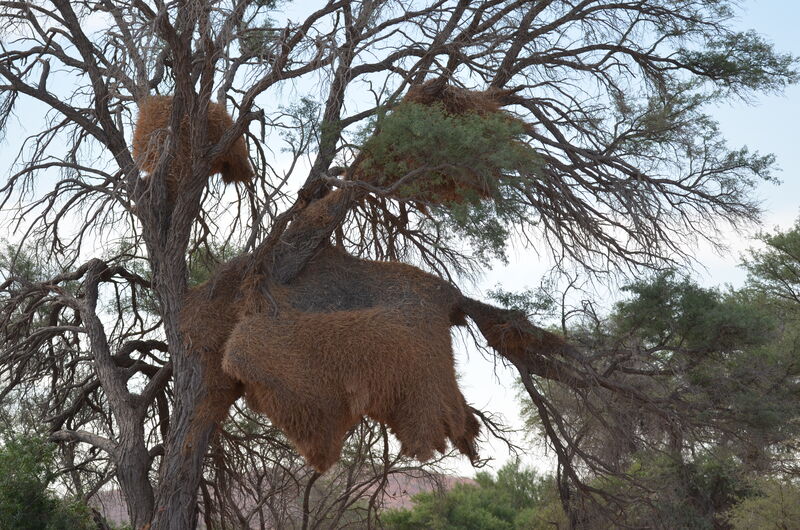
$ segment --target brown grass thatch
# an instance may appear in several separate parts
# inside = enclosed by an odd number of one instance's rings
[[[435,451],[445,451],[447,440],[472,459],[476,458],[475,441],[480,426],[458,387],[455,376],[449,327],[465,322],[458,306],[462,297],[458,290],[444,281],[409,265],[357,259],[334,247],[326,247],[312,260],[298,277],[287,286],[271,286],[272,301],[264,301],[265,311],[246,315],[242,286],[246,278],[249,256],[227,263],[212,280],[188,292],[182,316],[181,330],[193,353],[202,356],[204,375],[209,391],[201,413],[214,421],[221,421],[233,401],[245,391],[250,405],[269,416],[291,438],[310,464],[322,471],[337,460],[345,434],[364,414],[387,424],[401,441],[404,453],[420,459],[429,459]]]
[[[508,104],[507,97],[516,91],[512,89],[491,89],[484,91],[473,91],[447,84],[442,78],[436,78],[417,85],[411,86],[402,101],[426,105],[441,104],[446,112],[453,115],[459,115],[472,114],[485,115],[503,112],[502,107]]]
[[[284,310],[274,317],[270,311],[247,316],[237,325],[226,346],[222,369],[243,381],[248,402],[253,408],[265,414],[287,434],[310,464],[322,473],[338,460],[346,433],[366,415],[389,426],[401,443],[403,453],[423,461],[432,458],[435,451],[445,452],[448,439],[471,459],[476,458],[474,439],[478,432],[478,424],[457,386],[450,341],[449,322],[446,316],[419,314],[411,320],[404,311],[391,307],[377,306],[369,309],[312,313]]]
[[[155,170],[166,138],[172,107],[172,96],[150,96],[139,102],[139,112],[134,130],[133,141],[133,155],[141,170],[151,173]],[[238,137],[227,152],[212,161],[209,176],[220,172],[224,183],[239,182],[249,182],[254,176],[253,170],[248,158],[247,146],[244,137]],[[191,159],[188,129],[188,118],[184,118],[181,123],[183,131],[181,143],[178,147],[176,157],[169,170],[166,183],[168,202],[173,202],[180,189],[180,165]],[[218,142],[227,129],[233,126],[234,122],[223,106],[216,103],[210,103],[208,109],[208,142],[214,143]]]

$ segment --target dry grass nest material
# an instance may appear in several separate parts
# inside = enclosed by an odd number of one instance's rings
[[[141,100],[139,104],[139,111],[133,134],[133,156],[142,171],[151,173],[155,170],[169,134],[168,130],[173,100],[173,96],[150,96]],[[247,146],[244,137],[239,137],[233,143],[228,151],[211,161],[211,165],[208,176],[219,173],[226,184],[234,182],[248,182],[252,180],[254,173],[248,157]],[[191,162],[190,136],[189,132],[190,126],[188,117],[184,117],[181,122],[180,142],[175,157],[168,171],[166,182],[168,202],[172,203],[180,190],[180,181],[181,169]],[[208,109],[208,141],[213,144],[217,143],[225,132],[233,126],[234,122],[223,106],[216,103],[210,103]]]
[[[310,465],[323,472],[338,460],[347,432],[358,424],[365,415],[386,424],[401,442],[403,454],[423,461],[431,459],[436,451],[445,453],[448,439],[464,454],[476,459],[474,440],[479,428],[457,385],[450,344],[449,321],[408,322],[398,308],[379,306],[367,309],[314,313],[283,310],[276,316],[269,311],[246,316],[236,327],[226,346],[222,369],[244,383],[246,399],[252,408],[267,415],[286,434]]]
[[[310,464],[322,473],[338,460],[346,435],[365,415],[387,425],[399,440],[404,454],[424,461],[447,449],[448,441],[473,461],[478,457],[475,442],[480,425],[457,385],[449,327],[463,324],[463,314],[457,309],[461,296],[457,289],[444,281],[407,264],[361,260],[331,246],[317,255],[297,278],[285,286],[270,285],[271,301],[248,287],[246,260],[232,261],[210,282],[189,291],[182,317],[182,333],[203,362],[206,382],[210,387],[208,411],[203,412],[219,422],[232,401],[243,392],[252,408],[267,415],[287,436]]]

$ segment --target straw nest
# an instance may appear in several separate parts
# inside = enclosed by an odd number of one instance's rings
[[[495,117],[521,131],[527,130],[529,126],[502,108],[510,103],[509,96],[515,91],[506,89],[491,89],[484,91],[473,91],[447,84],[443,79],[439,78],[411,87],[392,113],[403,113],[410,104],[436,108],[431,112],[440,112],[449,117]],[[492,198],[502,177],[501,168],[479,170],[471,167],[468,161],[475,152],[467,152],[461,160],[447,168],[426,171],[398,189],[391,195],[399,198],[435,204],[462,203],[468,200]],[[406,153],[391,153],[378,160],[370,151],[372,139],[367,141],[362,157],[354,172],[353,178],[386,187],[391,186],[406,174],[431,164],[429,159]],[[503,140],[516,149],[528,149],[520,141],[510,137]],[[383,133],[379,128],[372,138],[377,138]],[[492,151],[493,145],[480,146]],[[407,168],[400,172],[389,168]],[[386,119],[392,119],[391,113]]]
[[[142,171],[151,173],[155,170],[169,134],[168,128],[172,109],[173,96],[150,96],[140,101],[138,115],[133,134],[133,156]],[[248,182],[252,180],[254,173],[248,157],[247,146],[244,137],[238,137],[227,152],[212,160],[208,176],[219,173],[226,184],[234,182]],[[190,137],[189,130],[190,124],[187,116],[181,122],[180,144],[177,149],[176,156],[169,169],[166,178],[166,185],[168,202],[172,203],[180,190],[181,171],[185,162],[191,160]],[[235,123],[222,105],[210,102],[208,109],[208,141],[212,144],[217,143],[225,132]]]

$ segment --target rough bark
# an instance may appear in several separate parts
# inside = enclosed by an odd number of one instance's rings
[[[215,399],[208,395],[203,385],[201,370],[197,358],[185,352],[178,355],[173,354],[172,359],[181,375],[175,380],[176,402],[170,425],[170,429],[160,474],[159,494],[157,498],[156,507],[150,528],[155,529],[192,529],[197,527],[198,509],[197,504],[199,487],[210,437],[217,424],[207,419],[197,417],[196,413],[205,399]]]

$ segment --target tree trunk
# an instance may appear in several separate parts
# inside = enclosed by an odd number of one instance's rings
[[[170,424],[170,429],[161,470],[161,477],[154,516],[151,526],[151,530],[190,530],[196,528],[198,512],[197,506],[199,485],[202,478],[203,463],[208,447],[210,437],[216,425],[214,418],[204,418],[200,413],[204,399],[213,398],[209,396],[202,379],[202,368],[198,357],[189,355],[183,348],[180,353],[173,354],[172,359],[175,364],[175,389],[176,401]]]
[[[151,520],[154,507],[154,499],[153,490],[148,475],[150,464],[147,448],[144,444],[143,425],[139,418],[132,417],[120,424],[120,442],[117,448],[118,457],[116,461],[117,471],[117,478],[127,503],[129,517],[134,529],[142,528]]]
[[[197,495],[203,470],[203,462],[215,423],[211,418],[204,418],[200,413],[203,400],[210,396],[203,379],[202,358],[189,351],[180,333],[180,316],[183,306],[186,289],[186,268],[181,256],[175,256],[172,260],[164,259],[159,262],[161,273],[155,288],[159,291],[164,317],[164,326],[170,346],[170,354],[173,365],[173,374],[175,402],[171,415],[168,436],[165,442],[165,452],[160,469],[160,477],[151,529],[192,530],[197,526]]]

